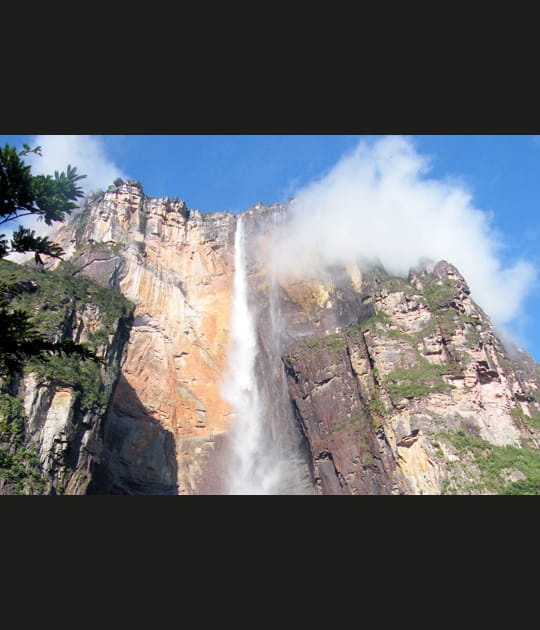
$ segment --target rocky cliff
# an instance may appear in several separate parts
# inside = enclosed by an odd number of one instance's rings
[[[540,422],[538,365],[520,349],[502,347],[486,314],[472,301],[467,284],[457,269],[444,261],[411,271],[408,278],[391,278],[381,268],[359,268],[355,262],[308,277],[275,271],[271,264],[272,241],[287,224],[288,207],[277,204],[267,207],[259,204],[242,214],[246,232],[250,308],[254,314],[258,336],[257,378],[271,445],[292,458],[299,475],[290,487],[311,494],[422,494],[524,492],[538,487]],[[116,377],[108,379],[107,404],[98,412],[99,420],[80,422],[93,427],[92,438],[69,435],[65,443],[96,443],[95,456],[79,468],[87,472],[83,482],[70,481],[62,486],[68,492],[143,494],[215,494],[225,492],[235,414],[223,395],[223,379],[227,370],[237,216],[224,212],[202,214],[176,199],[146,197],[139,182],[116,182],[105,193],[89,196],[81,210],[54,238],[67,252],[73,278],[88,278],[130,301],[133,311],[129,326],[118,327],[118,341],[109,340],[111,364],[118,365]],[[39,425],[43,471],[59,445],[58,436],[74,408],[70,388],[54,388],[30,374],[23,387],[29,434]]]
[[[454,266],[442,261],[410,272],[408,279],[391,277],[381,268],[360,269],[355,263],[311,277],[295,277],[294,270],[277,278],[283,332],[282,357],[295,416],[309,452],[315,494],[417,494],[510,492],[538,487],[540,422],[539,366],[523,351],[508,343],[506,349],[498,339],[488,316],[472,301],[467,283]],[[252,287],[258,303],[259,334],[263,340],[270,328],[264,305],[269,282],[259,243],[253,250]]]
[[[79,215],[57,235],[57,239],[69,253],[69,260],[81,273],[121,293],[134,303],[134,317],[119,382],[113,394],[105,422],[104,438],[107,448],[103,466],[96,471],[96,492],[195,492],[202,459],[215,447],[215,437],[228,430],[230,410],[220,395],[220,377],[224,370],[232,280],[232,250],[235,222],[233,216],[225,212],[205,215],[187,209],[184,202],[173,199],[154,199],[146,197],[138,181],[112,186],[103,194],[89,199]],[[156,470],[156,461],[161,461],[161,470]]]
[[[12,305],[33,315],[38,329],[53,342],[71,339],[77,343],[84,343],[103,358],[103,365],[64,355],[55,356],[45,363],[37,361],[28,362],[22,374],[3,385],[0,397],[0,494],[85,494],[92,480],[94,467],[101,459],[103,450],[102,421],[118,379],[125,346],[130,329],[132,305],[124,297],[101,286],[84,277],[73,278],[73,268],[68,265],[53,272],[45,273],[28,266],[2,261],[0,265],[0,277],[14,279],[20,290]]]
[[[537,459],[538,437],[538,383],[535,362],[529,361],[529,374],[519,374],[494,332],[488,317],[471,301],[466,283],[453,266],[441,261],[430,272],[412,273],[407,281],[375,274],[363,280],[364,298],[374,310],[365,320],[293,341],[285,358],[291,396],[311,446],[317,489],[323,493],[392,493],[437,494],[443,492],[492,492],[535,471],[517,466],[520,452]],[[336,289],[327,283],[325,288],[330,296]]]

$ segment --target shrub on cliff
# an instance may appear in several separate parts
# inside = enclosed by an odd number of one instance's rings
[[[40,153],[40,147],[31,150],[27,144],[20,153],[13,147],[7,145],[0,149],[0,226],[31,215],[39,217],[48,225],[61,221],[77,207],[76,200],[82,197],[83,193],[77,182],[87,176],[78,174],[76,168],[68,165],[65,172],[55,172],[54,177],[47,175],[33,176],[22,158],[30,152]],[[28,313],[11,307],[12,298],[21,290],[16,283],[3,280],[0,284],[0,377],[13,377],[22,367],[24,360],[31,357],[46,360],[50,355],[59,354],[76,355],[81,359],[99,360],[97,356],[82,344],[76,344],[69,340],[52,342],[37,331]],[[9,242],[4,234],[0,234],[0,260],[9,254],[33,252],[36,263],[43,266],[42,256],[62,257],[64,251],[46,237],[39,236],[33,231],[20,225],[13,233]]]

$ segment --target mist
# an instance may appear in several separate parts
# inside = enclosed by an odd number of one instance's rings
[[[380,262],[389,274],[406,277],[410,269],[417,266],[427,259],[435,262],[443,259],[456,266],[469,285],[472,297],[497,324],[505,325],[520,316],[524,301],[537,276],[537,269],[528,260],[517,260],[505,268],[501,262],[502,240],[493,228],[491,214],[474,206],[472,195],[463,184],[455,181],[429,178],[430,164],[428,158],[417,151],[411,139],[399,136],[391,136],[373,141],[363,141],[318,180],[295,191],[291,207],[292,215],[275,256],[279,272],[312,275],[325,266],[335,264]]]

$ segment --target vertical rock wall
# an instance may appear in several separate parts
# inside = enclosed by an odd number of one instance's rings
[[[104,484],[102,491],[130,491],[148,484],[158,490],[170,486],[171,470],[164,470],[161,482],[155,464],[160,452],[176,451],[177,493],[196,492],[206,456],[215,449],[215,438],[228,429],[230,410],[219,393],[226,358],[232,278],[232,252],[235,218],[226,212],[203,215],[197,211],[188,211],[183,201],[147,198],[137,181],[110,187],[103,195],[89,199],[81,214],[60,232],[55,239],[70,253],[70,261],[81,273],[119,290],[135,303],[134,316],[119,384],[114,393],[105,424],[105,441],[108,451],[99,474]],[[163,442],[158,426],[172,435],[172,442]]]

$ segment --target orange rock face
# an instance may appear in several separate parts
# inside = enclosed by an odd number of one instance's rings
[[[56,239],[70,255],[70,260],[86,274],[118,290],[135,303],[134,320],[122,368],[122,377],[135,393],[146,412],[172,435],[177,446],[178,488],[179,493],[193,491],[200,468],[196,458],[212,448],[213,438],[228,429],[231,410],[221,397],[220,388],[226,360],[232,281],[232,268],[235,218],[227,213],[216,213],[202,216],[198,211],[187,211],[184,204],[175,200],[146,198],[136,182],[111,188],[100,197],[90,199],[85,211],[58,234]],[[134,407],[117,392],[113,398],[112,413],[129,417]]]

